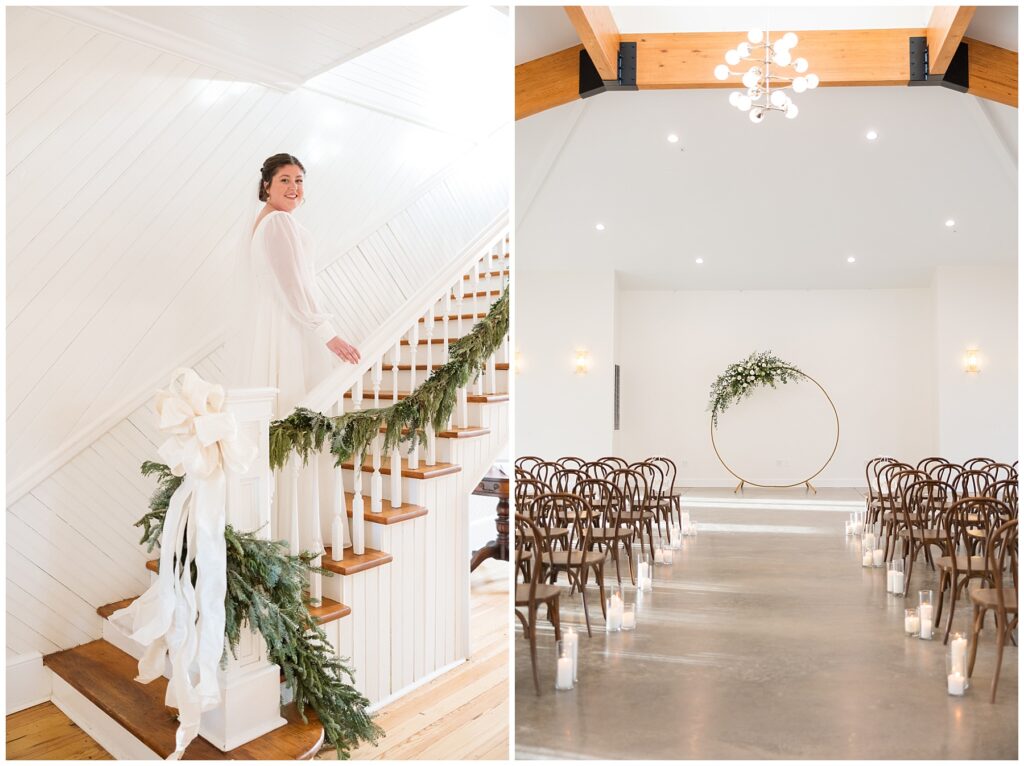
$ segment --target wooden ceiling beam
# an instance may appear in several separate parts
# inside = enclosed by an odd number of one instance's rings
[[[890,30],[818,30],[798,32],[799,42],[793,53],[808,59],[811,71],[819,76],[821,86],[906,86],[910,79],[909,56],[909,37],[927,37],[926,28]],[[637,84],[640,89],[735,89],[739,87],[737,78],[721,81],[714,79],[714,67],[723,62],[724,53],[743,39],[743,33],[693,33],[623,34],[620,42],[637,42]],[[516,66],[516,120],[578,98],[578,61],[580,46]],[[1017,107],[1017,53],[964,37],[968,44],[969,66],[969,94]]]
[[[940,76],[945,74],[974,14],[976,8],[971,6],[934,6],[927,28],[928,60],[928,75]]]
[[[963,38],[968,46],[969,75],[968,86],[968,93],[983,98],[1018,108],[1018,53],[970,38]]]
[[[519,65],[515,67],[515,116],[518,120],[575,100],[579,99],[579,62],[582,45],[578,45]]]
[[[620,34],[616,23],[609,8],[604,6],[565,6],[564,9],[578,36],[591,58],[603,80],[616,80],[618,76],[618,58]]]

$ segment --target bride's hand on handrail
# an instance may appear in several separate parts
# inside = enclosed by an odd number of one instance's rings
[[[356,365],[360,360],[360,355],[357,349],[336,335],[332,340],[327,343],[327,347],[342,360]]]

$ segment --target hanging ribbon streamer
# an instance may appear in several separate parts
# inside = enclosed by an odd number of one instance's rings
[[[192,369],[180,368],[174,374],[167,391],[158,391],[155,402],[161,430],[172,435],[159,447],[159,453],[174,475],[185,477],[170,500],[160,540],[160,563],[157,581],[130,606],[114,613],[109,620],[130,638],[146,647],[136,680],[145,684],[161,676],[169,659],[171,671],[165,703],[179,710],[175,752],[167,760],[179,760],[190,742],[198,735],[201,713],[219,705],[218,667],[224,651],[226,578],[225,520],[226,516],[226,471],[244,473],[255,456],[255,447],[239,440],[234,415],[223,411],[224,387],[204,381]],[[196,581],[192,582],[192,563],[196,564]]]

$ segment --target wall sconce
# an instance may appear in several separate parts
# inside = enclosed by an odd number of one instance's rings
[[[520,351],[516,351],[514,355],[514,359],[513,363],[514,371],[517,375],[522,371],[523,367],[522,357]]]
[[[589,351],[585,348],[578,348],[575,353],[574,363],[575,367],[575,373],[578,375],[584,375],[588,373],[590,368],[591,360]]]
[[[964,368],[965,372],[975,374],[980,372],[980,360],[979,349],[975,347],[969,347],[966,351],[964,358]]]

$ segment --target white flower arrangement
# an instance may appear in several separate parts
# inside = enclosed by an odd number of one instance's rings
[[[708,408],[712,414],[713,427],[717,427],[718,415],[734,403],[751,394],[754,388],[765,385],[775,388],[778,383],[787,383],[804,374],[798,369],[775,356],[769,351],[753,353],[744,360],[730,365],[712,384]]]

